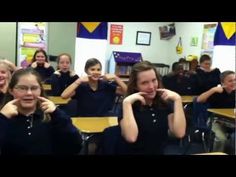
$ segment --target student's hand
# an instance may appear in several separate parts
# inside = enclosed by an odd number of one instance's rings
[[[107,81],[111,81],[115,79],[116,77],[116,75],[114,74],[104,74],[106,75],[102,75],[100,78]]]
[[[32,68],[36,68],[37,66],[37,61],[36,61],[32,63],[31,66]]]
[[[43,97],[41,97],[39,96],[38,98],[40,102],[40,106],[43,112],[46,113],[51,113],[55,111],[56,107],[56,105],[51,101]]]
[[[224,89],[224,86],[218,85],[218,86],[211,88],[213,89],[215,93],[222,93]]]
[[[143,96],[147,94],[148,93],[142,92],[136,92],[138,93],[133,93],[135,94],[130,95],[123,100],[123,102],[132,104],[137,101],[139,100],[142,104],[142,105],[146,105],[146,102]]]
[[[178,93],[177,93],[173,91],[166,89],[157,89],[157,92],[161,92],[159,94],[164,101],[170,100],[175,101],[182,98],[181,97]]]
[[[71,70],[69,70],[70,74],[70,77],[72,77],[76,75],[75,71]]]
[[[20,99],[15,99],[11,101],[10,101],[2,108],[0,112],[5,116],[10,119],[11,118],[19,114],[18,113],[17,103],[19,100]]]
[[[83,76],[77,79],[75,82],[84,83],[88,83],[89,81],[89,77],[91,77],[91,75],[87,75],[89,76]]]
[[[53,73],[56,75],[60,76],[61,75],[60,70],[57,70]]]
[[[44,64],[44,68],[49,68],[50,67],[50,63],[46,62]]]

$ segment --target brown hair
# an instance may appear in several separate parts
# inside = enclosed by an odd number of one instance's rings
[[[235,74],[235,72],[233,71],[227,70],[223,72],[222,72],[220,76],[221,83],[223,83],[225,79],[228,75]]]
[[[39,50],[36,50],[34,54],[32,59],[32,63],[36,61],[36,55],[39,53],[43,53],[45,57],[45,61],[48,62],[49,62],[48,59],[48,57],[46,51],[42,49],[37,49]]]
[[[67,56],[69,59],[70,63],[72,63],[72,59],[70,54],[66,53],[63,53],[57,56],[57,69],[59,69],[59,65],[58,67],[61,57],[62,56]]]
[[[45,97],[46,97],[42,84],[42,81],[40,76],[37,71],[29,67],[29,68],[24,69],[20,69],[14,72],[14,74],[13,74],[8,87],[8,91],[5,96],[0,106],[0,109],[8,102],[12,100],[13,100],[13,98],[11,94],[10,95],[9,90],[11,90],[16,86],[20,79],[22,77],[26,75],[30,75],[30,74],[35,76],[37,81],[40,86],[41,93],[40,96]],[[45,114],[44,117],[44,121],[50,121],[50,119],[51,119],[49,114]],[[37,109],[40,109],[40,105],[38,103],[37,105]]]
[[[130,75],[129,80],[127,92],[127,96],[132,94],[138,92],[137,88],[138,74],[139,73],[144,71],[153,70],[154,70],[158,83],[158,88],[163,88],[163,85],[161,81],[161,77],[160,75],[153,64],[148,61],[144,61],[137,63],[133,65]],[[157,93],[157,95],[154,99],[154,105],[158,105],[159,106],[165,104],[160,98]]]
[[[102,70],[102,67],[101,63],[98,59],[94,58],[91,58],[87,60],[85,66],[84,70],[87,74],[88,69],[93,66],[97,64],[99,64]]]

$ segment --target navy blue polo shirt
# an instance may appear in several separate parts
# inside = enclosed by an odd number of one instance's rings
[[[34,69],[34,70],[38,72],[42,79],[42,81],[44,81],[50,78],[50,77],[54,72],[55,71],[53,67],[51,66],[50,66],[47,68],[43,67],[45,66],[37,65],[37,67],[32,69]]]
[[[0,113],[0,146],[2,155],[31,154],[37,155],[42,154],[75,154],[80,151],[82,139],[78,131],[72,124],[70,117],[64,113],[64,112],[57,108],[53,113],[50,113],[51,118],[51,122],[44,122],[43,119],[44,113],[40,110],[36,110],[36,112],[28,116],[23,115],[19,113],[18,115],[14,116],[10,119],[6,118],[3,114]]]
[[[198,87],[197,91],[198,89],[198,94],[200,94],[212,88],[213,87],[218,85],[219,83],[220,85],[220,75],[221,73],[219,69],[217,68],[213,70],[210,72],[206,72],[200,68],[196,70],[197,76]]]
[[[98,87],[96,91],[92,90],[88,83],[83,83],[76,89],[76,93],[74,97],[74,98],[78,100],[78,116],[108,116],[110,115],[109,111],[111,111],[114,105],[115,100],[116,96],[116,86],[107,82],[103,81],[98,81]]]
[[[236,92],[235,90],[230,93],[226,93],[225,88],[222,93],[215,93],[208,98],[207,101],[210,105],[211,108],[235,108],[235,96]]]
[[[65,73],[60,71],[60,74],[62,75],[53,74],[51,77],[51,85],[52,87],[51,94],[55,96],[60,96],[65,89],[76,80],[79,78],[78,75],[70,76],[70,72],[69,71]]]
[[[133,105],[133,111],[136,122],[138,126],[138,130],[139,130],[137,141],[134,143],[129,143],[127,146],[128,152],[126,153],[131,154],[162,154],[163,152],[164,145],[166,142],[168,138],[168,115],[173,112],[173,108],[171,108],[171,105],[167,107],[160,108],[156,108],[153,106],[149,106]]]

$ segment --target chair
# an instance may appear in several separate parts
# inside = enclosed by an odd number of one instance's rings
[[[214,133],[211,129],[211,125],[208,125],[207,122],[209,115],[208,111],[207,113],[207,107],[208,109],[209,105],[205,103],[199,103],[196,101],[197,97],[193,98],[193,103],[184,107],[185,109],[185,113],[187,113],[186,117],[187,121],[187,130],[186,132],[187,144],[183,153],[184,154],[186,154],[190,147],[191,147],[192,143],[200,143],[202,146],[205,152],[209,152],[211,151],[213,147],[214,137],[215,137]]]
[[[104,130],[101,141],[100,142],[98,150],[98,154],[103,155],[112,155],[125,154],[127,153],[127,149],[126,149],[127,144],[123,138],[121,134],[121,130],[120,126],[111,126],[113,127],[109,127]]]
[[[162,63],[152,63],[156,68],[156,70],[161,74],[159,75],[163,76],[169,73],[169,70],[170,66]]]

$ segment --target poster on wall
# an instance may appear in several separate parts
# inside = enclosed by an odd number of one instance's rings
[[[111,24],[110,31],[110,44],[120,45],[122,44],[123,34],[123,25],[119,25]]]
[[[168,40],[172,38],[172,37],[176,35],[176,32],[175,23],[171,23],[173,24],[170,24],[162,26],[159,27],[160,36],[160,40]]]
[[[204,27],[203,31],[202,46],[201,55],[206,54],[210,56],[211,58],[213,54],[213,48],[214,48],[213,44],[215,31],[216,29],[216,25],[218,24],[205,24]]]
[[[47,51],[47,23],[45,22],[21,22],[19,23],[18,24],[18,34],[17,53],[17,66],[19,66],[25,68],[30,64],[34,54],[37,49],[42,49],[46,51]]]

